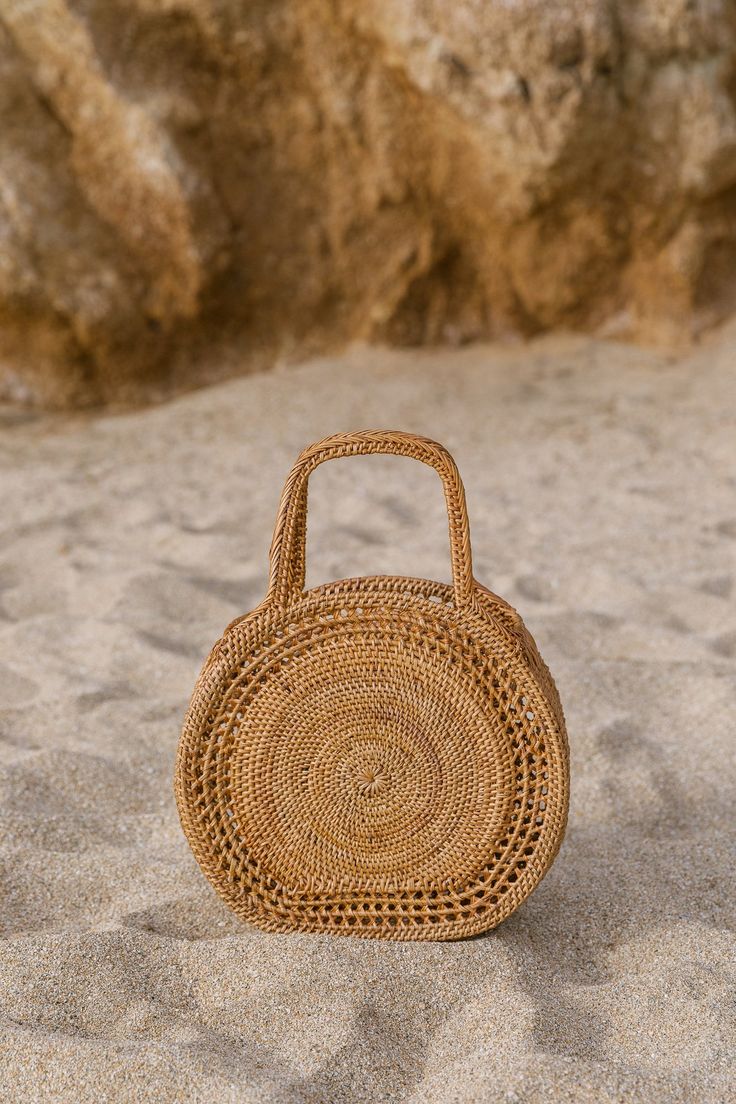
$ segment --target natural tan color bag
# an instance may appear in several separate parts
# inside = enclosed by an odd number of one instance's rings
[[[269,590],[263,604],[231,624],[211,652],[195,688],[179,744],[175,789],[182,826],[200,866],[221,897],[242,917],[270,931],[298,930],[406,940],[449,940],[485,931],[509,915],[539,882],[555,857],[564,833],[568,802],[568,749],[563,714],[553,680],[515,609],[473,580],[465,494],[455,463],[443,447],[425,438],[390,430],[338,434],[306,449],[296,461],[283,491],[271,549]],[[453,585],[411,578],[381,576],[338,581],[304,592],[308,476],[324,460],[370,453],[396,453],[429,463],[441,476],[448,508]]]

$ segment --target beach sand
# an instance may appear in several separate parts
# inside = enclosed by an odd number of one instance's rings
[[[736,965],[733,940],[736,692],[736,331],[732,328],[685,358],[571,336],[518,345],[417,352],[362,349],[191,393],[164,406],[130,413],[52,418],[5,410],[1,442],[0,716],[0,922],[0,1100],[16,1102],[185,1101],[363,1102],[729,1101],[736,1097]],[[436,437],[454,452],[467,487],[477,578],[518,606],[556,678],[567,716],[573,763],[569,832],[555,865],[530,899],[497,930],[467,942],[431,945],[265,934],[233,918],[202,877],[181,834],[171,789],[180,722],[203,659],[226,623],[262,600],[268,545],[283,480],[300,447],[333,431],[367,427],[402,428]],[[309,582],[380,571],[448,579],[449,561],[441,491],[435,473],[405,459],[378,457],[324,466],[310,483]]]

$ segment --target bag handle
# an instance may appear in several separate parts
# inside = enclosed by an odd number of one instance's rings
[[[283,606],[303,592],[305,583],[307,489],[309,475],[322,463],[328,460],[355,455],[394,454],[417,459],[434,468],[442,479],[448,514],[453,586],[457,606],[472,603],[474,591],[469,525],[464,488],[455,462],[443,446],[427,438],[400,431],[367,430],[333,435],[306,448],[300,455],[290,471],[282,494],[270,551],[270,573],[267,599]]]

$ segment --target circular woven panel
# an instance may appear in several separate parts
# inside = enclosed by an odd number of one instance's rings
[[[286,483],[272,546],[270,591],[261,607],[230,625],[211,653],[195,689],[180,742],[175,787],[182,825],[202,870],[225,901],[243,917],[268,930],[322,931],[392,939],[454,939],[489,929],[509,914],[533,889],[554,859],[564,832],[568,799],[568,762],[564,719],[554,684],[517,612],[473,580],[463,487],[449,454],[433,442],[403,434],[370,432],[338,436],[304,451]],[[304,593],[307,476],[321,460],[368,451],[399,452],[431,463],[443,478],[450,522],[453,586],[393,576],[344,580]]]
[[[268,929],[334,930],[369,936],[421,939],[452,939],[489,928],[502,919],[533,889],[557,852],[567,807],[565,738],[533,675],[521,661],[511,633],[491,617],[457,618],[450,587],[401,579],[334,584],[311,593],[284,620],[267,611],[231,628],[205,672],[182,741],[178,790],[183,824],[200,864],[225,900],[243,916]]]

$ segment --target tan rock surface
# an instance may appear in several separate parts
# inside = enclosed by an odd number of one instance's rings
[[[355,1101],[465,1102],[725,1102],[735,1097],[733,812],[736,681],[736,454],[734,420],[736,332],[685,360],[584,339],[543,339],[515,352],[488,345],[450,353],[363,351],[230,382],[136,414],[34,420],[10,409],[0,447],[2,573],[0,577],[0,924],[0,1100],[64,1104],[197,1101],[350,1104]],[[229,619],[258,603],[265,590],[267,549],[282,481],[299,447],[329,432],[373,424],[400,427],[438,437],[455,453],[467,484],[477,577],[518,605],[556,676],[568,718],[573,763],[569,835],[547,879],[511,919],[488,936],[460,944],[408,945],[264,934],[235,921],[205,883],[179,830],[171,785],[179,726],[202,659]],[[433,472],[395,457],[325,465],[313,480],[308,553],[310,582],[363,572],[417,573],[445,580],[450,568],[441,490]]]
[[[575,326],[676,343],[736,307],[736,10],[729,0],[512,0],[489,4],[474,0],[347,0],[242,4],[232,0],[14,0],[0,8],[0,377],[10,398],[64,405],[151,396],[352,339],[455,343],[486,336]]]

